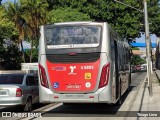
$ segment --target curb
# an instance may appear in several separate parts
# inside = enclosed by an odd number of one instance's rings
[[[137,90],[133,95],[129,103],[130,103],[129,106],[128,110],[127,108],[127,113],[125,115],[123,120],[127,120],[129,116],[131,113],[130,113],[133,106],[134,102],[136,99],[138,95],[140,90],[144,90],[142,92],[144,93],[146,86],[147,88],[146,83],[146,75],[142,83],[139,85]],[[141,107],[140,105],[139,109],[139,111]],[[143,94],[142,93],[142,95],[143,95]]]

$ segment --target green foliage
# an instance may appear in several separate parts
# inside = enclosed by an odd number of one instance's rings
[[[160,4],[158,4],[157,0],[151,0],[148,5],[149,7],[147,8],[149,8],[148,12],[149,10],[148,14],[149,18],[149,23],[151,23],[150,26],[150,32],[156,34],[157,37],[160,37]]]
[[[38,62],[38,49],[33,49],[32,52],[32,62]],[[30,61],[29,57],[30,55],[31,49],[30,51],[29,49],[25,51],[26,56],[25,54],[26,59],[26,63],[29,63]]]
[[[141,25],[145,23],[144,22],[144,13],[136,10],[129,7],[113,1],[114,0],[47,0],[47,1],[49,4],[49,8],[50,10],[59,8],[60,7],[70,7],[74,9],[78,9],[79,11],[89,15],[91,19],[93,19],[96,21],[106,21],[122,36],[126,38],[133,38],[140,37],[140,32],[144,32],[145,31],[144,24],[143,26]],[[149,18],[149,22],[151,23],[150,27],[150,31],[158,36],[160,36],[160,25],[159,27],[160,19],[160,8],[157,0],[148,0],[148,6]],[[143,1],[135,0],[119,0],[122,2],[135,8],[142,10],[144,9]]]
[[[31,45],[30,58],[30,62],[32,62],[32,50],[35,45],[37,48],[37,44],[33,44],[38,42],[37,41],[39,40],[40,33],[39,35],[39,26],[43,24],[46,24],[48,19],[48,14],[47,16],[48,11],[46,9],[48,6],[48,2],[47,4],[46,0],[20,0],[22,9],[23,11],[23,15],[21,15],[25,20],[27,29],[26,32],[25,30],[26,34],[25,36],[29,37],[29,38]]]
[[[7,49],[3,47],[3,40],[10,38],[15,43],[19,44],[24,38],[28,40],[31,44],[33,48],[38,46],[39,31],[39,26],[43,24],[50,23],[58,22],[77,21],[107,21],[119,34],[125,38],[133,38],[140,37],[140,32],[144,32],[144,26],[140,25],[144,23],[144,13],[131,8],[113,1],[114,0],[14,0],[14,2],[9,1],[1,6],[0,7],[0,61],[7,59],[2,56],[8,57],[5,55],[13,52],[7,50],[11,49],[9,48]],[[157,0],[147,0],[148,4],[148,12],[150,27],[150,31],[160,37],[160,7]],[[139,9],[143,10],[143,1],[135,0],[119,0],[122,2]],[[29,57],[35,62],[37,62],[37,58],[38,54],[37,50],[33,50],[33,52],[29,50],[25,51],[26,55],[27,62],[29,61]],[[134,64],[139,64],[143,61],[142,59],[137,56],[133,56],[133,58],[141,62],[137,62],[134,60]],[[20,55],[19,58],[22,58],[20,53],[16,55]],[[15,48],[18,52],[20,51]],[[132,49],[137,49],[136,47]],[[32,56],[33,53],[33,58]]]
[[[134,65],[138,65],[146,63],[146,60],[142,58],[138,55],[133,55],[131,60],[131,64]]]
[[[131,50],[141,50],[137,47],[132,47]]]
[[[21,6],[21,10],[23,11],[21,15],[25,21],[26,22],[25,25],[27,26],[24,26],[30,28],[27,30],[29,30],[27,35],[31,36],[29,37],[36,40],[39,38],[39,26],[43,24],[46,24],[48,16],[47,13],[49,12],[45,9],[48,7],[48,3],[44,0],[20,0]]]
[[[14,24],[9,23],[7,24],[0,24],[0,40],[2,43],[3,39],[8,39],[9,38],[14,41],[17,37],[18,36],[18,32],[17,31],[13,25]],[[16,41],[15,40],[15,42],[16,42]]]
[[[0,46],[0,69],[2,69],[2,62],[4,61],[5,49],[1,43]]]
[[[91,19],[92,19],[96,21],[107,21],[119,34],[125,38],[133,38],[133,39],[140,36],[140,28],[141,30],[140,22],[141,16],[144,14],[137,11],[128,7],[115,2],[112,0],[75,0],[56,0],[52,1],[48,0],[50,10],[52,6],[53,9],[61,7],[71,7],[74,9],[78,9],[79,11],[89,15]],[[138,8],[142,5],[141,4],[138,0],[132,1],[134,0],[126,0],[128,1],[125,3]],[[121,1],[123,2],[127,1],[125,0],[126,1]]]
[[[22,41],[24,38],[24,25],[25,21],[22,16],[21,7],[20,3],[15,0],[13,1],[15,2],[11,2],[9,1],[7,2],[2,6],[4,10],[4,17],[6,18],[12,22],[13,22],[13,23],[15,27],[18,31],[19,35],[18,36],[18,43],[20,43],[22,49],[23,59],[24,63],[25,61],[24,52],[23,48]]]
[[[76,21],[87,21],[91,20],[89,16],[86,14],[84,14],[80,12],[76,9],[73,9],[69,7],[64,7],[66,8],[58,8],[55,10],[53,10],[49,12],[49,15],[51,18],[49,22],[50,23],[61,22]]]
[[[2,47],[3,49],[3,51],[0,51],[1,53],[0,52],[1,56],[0,63],[1,69],[6,70],[17,70],[21,68],[21,62],[22,58],[20,57],[21,55],[21,53],[16,45],[10,45],[12,46],[8,46],[7,48]]]
[[[18,36],[18,33],[14,26],[15,25],[11,22],[6,18],[5,19],[1,19],[0,22],[0,68],[4,70],[10,70],[15,69],[13,70],[20,69],[21,58],[21,54],[17,46],[13,45],[9,46],[5,48],[4,45],[4,40],[10,38],[10,40],[11,40],[16,43],[16,41],[15,41]],[[2,14],[0,14],[0,18],[2,18]]]
[[[13,23],[14,22],[12,22],[8,19],[5,17],[4,19],[4,14],[5,14],[4,10],[1,6],[0,9],[0,40],[2,43],[3,39],[7,39],[10,38],[12,40],[16,40],[16,39],[18,36],[18,32]]]

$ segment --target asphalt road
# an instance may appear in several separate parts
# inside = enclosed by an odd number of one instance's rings
[[[41,119],[45,117],[47,117],[48,120],[50,116],[51,117],[54,117],[54,120],[60,120],[64,119],[65,120],[67,118],[74,119],[75,116],[77,120],[77,117],[81,118],[82,117],[87,117],[87,118],[91,117],[98,118],[95,120],[99,120],[99,118],[103,119],[103,117],[111,118],[114,117],[121,117],[123,120],[123,116],[125,116],[126,115],[129,108],[129,104],[131,104],[132,99],[138,90],[138,87],[141,85],[145,78],[146,74],[146,72],[139,72],[135,73],[132,73],[132,76],[131,87],[130,91],[125,93],[123,96],[122,105],[118,105],[100,104],[81,104],[67,105],[63,105],[62,103],[55,105],[48,107],[50,108],[45,109],[46,112],[43,113]],[[8,108],[2,107],[0,107],[0,112],[15,112],[17,111],[17,107]],[[33,108],[35,112],[38,108],[39,109],[46,106],[43,104],[35,104]],[[41,112],[40,109],[39,112]]]

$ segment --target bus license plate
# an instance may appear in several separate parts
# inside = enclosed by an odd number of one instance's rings
[[[7,95],[7,91],[1,90],[0,93],[0,95]]]
[[[68,84],[70,85],[66,85],[66,89],[69,90],[80,90],[81,89],[81,85],[73,84]]]
[[[71,98],[76,99],[77,97],[77,99],[86,97],[82,94],[78,94],[76,95],[72,94],[68,94],[64,96],[66,97],[64,98]]]

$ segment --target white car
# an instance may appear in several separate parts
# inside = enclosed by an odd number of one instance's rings
[[[142,64],[141,67],[141,71],[146,71],[147,69],[147,64]]]
[[[29,73],[18,73],[14,74],[0,74],[0,106],[22,106],[20,107],[24,110],[22,111],[31,111],[32,109],[32,104],[35,103],[39,102],[39,98],[38,81],[38,75]]]

